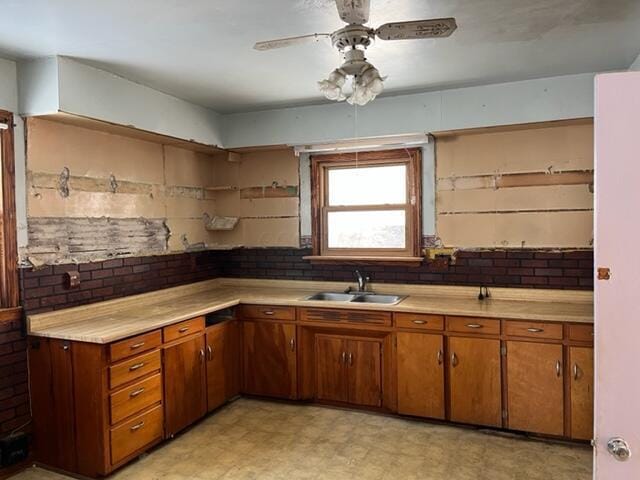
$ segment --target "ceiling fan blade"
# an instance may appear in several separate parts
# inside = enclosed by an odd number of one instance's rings
[[[351,24],[364,24],[368,22],[370,10],[370,0],[335,0],[340,18],[346,23]]]
[[[380,38],[384,40],[418,39],[431,38],[448,37],[456,30],[457,26],[455,18],[441,18],[439,19],[433,19],[418,21],[396,22],[384,24],[377,29],[375,33]]]
[[[266,41],[258,42],[254,45],[254,49],[262,51],[281,48],[318,41],[323,38],[330,38],[330,34],[309,34],[311,35],[298,36]]]

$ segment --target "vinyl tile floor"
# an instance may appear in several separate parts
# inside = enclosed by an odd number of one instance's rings
[[[229,404],[170,441],[165,443],[112,475],[109,480],[196,480],[299,479],[488,480],[587,480],[592,478],[592,450],[587,446],[548,442],[481,430],[434,424],[403,418],[314,406],[269,402],[243,398]],[[10,478],[14,480],[65,480],[69,477],[38,468],[30,468]]]

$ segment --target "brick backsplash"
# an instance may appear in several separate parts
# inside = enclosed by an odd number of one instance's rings
[[[310,249],[261,248],[233,250],[227,253],[222,264],[222,275],[228,277],[265,278],[278,279],[332,281],[354,281],[353,271],[358,268],[370,275],[373,282],[395,283],[463,285],[484,285],[506,287],[576,289],[589,290],[593,288],[593,250],[558,251],[530,249],[514,250],[488,250],[484,251],[466,250],[457,251],[455,263],[439,262],[425,263],[419,266],[389,266],[342,264],[313,264],[302,258],[312,253]]]
[[[26,343],[21,321],[15,320],[1,323],[0,328],[0,434],[5,434],[28,423],[30,416],[29,410],[27,365],[26,358]]]
[[[178,254],[115,259],[99,262],[48,266],[38,269],[21,269],[20,274],[22,304],[26,313],[30,314],[81,305],[180,285],[218,277],[221,273],[220,256],[218,252],[195,252]],[[78,288],[69,288],[65,281],[65,272],[74,270],[80,271],[80,284]]]

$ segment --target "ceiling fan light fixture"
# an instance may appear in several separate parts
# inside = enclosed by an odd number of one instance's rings
[[[319,89],[327,99],[337,101],[342,101],[346,98],[342,90],[346,80],[346,75],[340,69],[336,69],[329,75],[328,79],[323,80],[318,82]]]

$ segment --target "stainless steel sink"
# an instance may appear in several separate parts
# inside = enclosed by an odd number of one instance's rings
[[[367,293],[363,293],[357,292],[352,294],[350,293],[320,292],[304,298],[304,300],[315,301],[328,301],[343,302],[366,303],[389,304],[397,304],[407,296]]]
[[[347,302],[352,301],[357,295],[343,293],[325,292],[321,292],[307,297],[303,300],[318,301],[330,301]]]
[[[352,302],[365,303],[390,304],[394,304],[398,303],[407,296],[392,295],[380,294],[363,294],[365,295],[360,295],[353,299]]]

